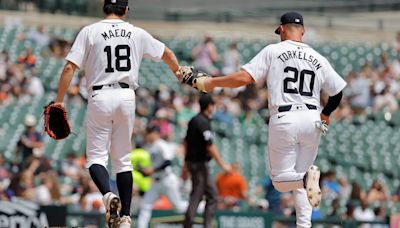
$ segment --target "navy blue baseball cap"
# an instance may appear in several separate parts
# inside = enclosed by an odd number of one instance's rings
[[[128,7],[128,0],[104,0],[104,6],[111,5],[117,5],[123,7]]]
[[[303,16],[300,14],[296,12],[288,12],[284,14],[283,14],[280,19],[280,25],[293,24],[295,24],[304,25]],[[280,26],[275,30],[275,34],[280,34]]]

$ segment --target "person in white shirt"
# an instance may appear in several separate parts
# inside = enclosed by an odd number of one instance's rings
[[[163,60],[174,73],[178,71],[179,65],[174,53],[161,42],[154,38],[144,30],[123,20],[129,9],[127,0],[104,0],[103,12],[106,14],[105,19],[85,27],[79,32],[71,49],[66,58],[66,63],[60,78],[56,103],[63,105],[65,95],[74,73],[77,68],[85,70],[86,85],[88,92],[88,107],[86,115],[86,127],[87,141],[86,145],[87,167],[94,182],[103,196],[103,201],[106,208],[106,221],[111,228],[118,227],[131,227],[130,213],[132,190],[132,166],[130,161],[131,141],[135,115],[135,91],[139,86],[139,68],[143,58],[148,57],[155,61]],[[111,192],[107,167],[109,154],[111,158],[113,171],[116,175],[119,197]]]
[[[361,205],[355,208],[354,212],[353,216],[354,215],[355,220],[360,221],[366,222],[375,220],[375,214],[373,210],[368,207],[368,202],[365,200],[364,199],[361,203]],[[364,224],[360,227],[365,228],[371,227],[371,226],[367,224]]]
[[[269,123],[268,154],[268,159],[271,178],[276,189],[281,192],[293,191],[295,200],[297,227],[311,227],[311,219],[312,207],[318,207],[321,200],[321,190],[319,184],[320,171],[318,167],[313,165],[316,158],[321,135],[326,133],[330,120],[331,113],[339,106],[346,83],[336,72],[325,58],[308,45],[302,42],[305,29],[302,15],[296,12],[288,12],[281,16],[281,23],[274,33],[280,34],[281,42],[267,46],[256,55],[249,63],[244,65],[241,70],[225,76],[213,77],[199,77],[195,80],[190,81],[186,80],[194,75],[191,67],[183,67],[179,70],[183,76],[182,82],[189,84],[201,91],[212,91],[215,87],[234,88],[253,83],[257,81],[265,81],[268,89],[268,101],[270,117]],[[321,109],[320,96],[321,92],[325,92],[329,97],[327,105]]]
[[[180,183],[178,177],[172,171],[171,162],[173,155],[171,151],[174,147],[170,145],[160,137],[160,128],[154,125],[150,125],[146,130],[146,142],[145,149],[150,152],[152,167],[139,170],[146,176],[151,176],[153,181],[150,189],[144,194],[141,204],[137,227],[140,228],[146,228],[148,227],[151,216],[153,205],[160,196],[162,194],[166,196],[179,214],[187,210],[188,202],[183,200],[180,191]]]

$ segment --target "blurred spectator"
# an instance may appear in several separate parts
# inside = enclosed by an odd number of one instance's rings
[[[10,59],[9,54],[6,50],[3,50],[0,54],[0,82],[4,81],[6,78],[6,73],[10,63]]]
[[[198,113],[199,109],[199,108],[196,101],[198,97],[194,96],[185,96],[181,98],[175,94],[170,95],[172,99],[172,103],[176,110],[176,120],[180,127],[186,127],[189,121]]]
[[[374,209],[375,219],[376,221],[387,222],[386,212],[386,208],[383,206],[379,206]],[[375,224],[371,226],[374,228],[389,228],[389,225],[385,224]]]
[[[355,220],[359,221],[363,221],[367,222],[368,221],[374,221],[375,219],[375,215],[373,210],[368,207],[368,203],[366,200],[362,200],[361,203],[361,205],[355,208],[354,212],[354,216]],[[359,227],[371,227],[368,225],[364,224]]]
[[[226,105],[220,96],[215,96],[215,110],[213,116],[213,120],[224,123],[228,124],[232,124],[233,123],[233,119],[232,115],[228,112],[228,109]]]
[[[361,115],[365,114],[366,109],[370,104],[370,83],[368,79],[363,75],[355,72],[350,72],[350,73],[347,78],[349,84],[347,89],[350,93],[348,97],[350,106],[351,106],[354,111],[356,115]]]
[[[17,62],[19,64],[23,65],[26,69],[30,70],[35,67],[36,63],[36,58],[33,53],[31,48],[25,48],[25,49],[24,53],[20,56],[18,57]]]
[[[5,162],[4,156],[3,155],[1,151],[0,152],[0,193],[5,190],[6,190],[10,183],[10,175],[8,170],[11,168]]]
[[[400,51],[400,32],[399,30],[396,34],[395,41],[393,43],[393,47],[396,51]]]
[[[294,207],[294,199],[292,194],[290,193],[282,193],[281,196],[280,210],[280,214],[279,215],[286,217],[292,216],[295,212]]]
[[[365,199],[366,197],[366,193],[363,191],[358,183],[354,181],[353,183],[352,181],[352,185],[350,197],[351,200],[356,200],[361,201]]]
[[[336,172],[332,170],[330,170],[325,174],[325,178],[323,180],[322,189],[323,197],[326,199],[333,199],[331,200],[338,198],[338,197],[340,193],[340,186],[336,179]]]
[[[400,202],[400,184],[396,189],[394,193],[393,192],[392,200],[395,202]]]
[[[392,63],[391,68],[394,75],[394,79],[397,80],[399,80],[400,78],[400,49],[399,51],[398,49],[396,58]]]
[[[227,173],[223,172],[219,173],[216,178],[216,183],[219,195],[219,205],[218,205],[220,209],[232,209],[235,207],[240,206],[243,201],[247,201],[248,196],[247,193],[247,184],[246,180],[240,173],[240,166],[238,162],[234,162],[230,165],[232,166],[232,172]]]
[[[152,125],[159,127],[161,137],[165,140],[170,141],[174,138],[173,133],[173,124],[170,122],[167,109],[163,108],[160,109],[155,113],[156,119],[151,122]]]
[[[339,198],[335,198],[337,199],[332,200],[331,207],[331,212],[329,213],[329,217],[340,218],[339,209],[340,211],[340,202]]]
[[[211,36],[206,36],[202,42],[195,47],[192,51],[192,57],[194,60],[194,66],[200,70],[201,70],[212,75],[216,75],[219,74],[219,70],[213,64],[219,60],[218,52],[217,54],[217,49]]]
[[[223,58],[223,63],[222,74],[226,75],[237,71],[240,67],[240,55],[237,49],[237,44],[234,42],[232,42],[226,50],[225,50]]]
[[[25,117],[24,125],[25,123],[25,131],[22,135],[18,144],[18,151],[23,154],[22,155],[22,161],[24,162],[28,158],[35,155],[37,156],[42,154],[44,145],[41,134],[35,129],[36,122],[36,118],[33,115],[29,114]]]
[[[60,200],[61,197],[60,190],[57,180],[57,177],[55,173],[53,173],[49,175],[42,175],[42,181],[41,179],[42,184],[36,187],[35,191],[36,195],[35,201],[39,204],[42,205],[46,205],[57,204]]]
[[[383,202],[388,200],[389,198],[389,196],[386,189],[379,180],[376,179],[372,184],[372,185],[367,195],[366,200],[368,203],[379,202]]]
[[[19,39],[23,39],[24,37],[29,40],[39,45],[40,46],[45,46],[49,45],[51,40],[49,34],[45,31],[45,27],[43,25],[39,25],[36,29],[37,30],[33,30],[27,33],[26,36],[22,34]]]
[[[23,39],[29,40],[38,45],[41,47],[44,47],[50,44],[51,40],[50,35],[46,32],[44,26],[42,25],[40,25],[35,28],[37,29],[32,29],[32,30],[25,34],[25,33],[20,34],[17,36],[17,40],[20,41],[25,40]]]
[[[86,188],[84,192],[83,192],[80,200],[81,210],[89,212],[94,211],[99,211],[102,213],[106,212],[105,211],[104,205],[102,202],[102,194],[98,191],[96,185],[91,180],[89,183],[89,188]]]
[[[76,158],[75,152],[69,152],[63,160],[61,166],[61,170],[63,175],[67,177],[69,177],[75,180],[76,180],[79,178],[80,170],[81,172],[81,167],[79,167],[78,161]]]
[[[244,105],[244,112],[239,116],[239,120],[242,125],[242,129],[246,129],[250,127],[259,126],[263,125],[263,121],[260,115],[257,111],[257,101],[254,99],[248,99],[246,103],[242,104]]]
[[[41,97],[43,96],[45,92],[44,87],[41,80],[37,77],[33,75],[29,77],[28,77],[26,82],[27,86],[26,91],[27,89],[27,93],[35,97]]]
[[[268,176],[267,176],[263,178],[260,184],[265,194],[265,196],[264,196],[268,203],[268,210],[275,214],[275,215],[282,214],[281,207],[281,193],[274,188],[271,178]]]
[[[397,101],[395,97],[391,92],[390,94],[390,87],[388,84],[382,91],[382,92],[375,97],[373,110],[375,111],[373,112],[384,111],[390,112],[392,113],[397,111],[398,109],[398,105]]]
[[[352,118],[354,113],[352,108],[351,107],[348,103],[347,100],[342,100],[338,108],[334,111],[332,115],[334,120],[340,122],[338,121],[351,120]]]
[[[346,206],[346,211],[342,217],[345,220],[353,220],[355,219],[354,214],[355,207],[352,203],[348,203]]]
[[[32,157],[28,159],[27,159],[25,163],[26,163],[26,169],[22,170],[15,174],[14,175],[11,179],[10,185],[8,187],[6,191],[7,196],[10,200],[14,197],[23,198],[21,199],[29,200],[33,201],[35,196],[35,190],[33,180],[34,174],[39,166],[40,166],[40,164],[39,160],[35,159]]]
[[[351,190],[352,192],[351,186],[350,186],[346,177],[343,176],[338,179],[338,183],[340,186],[340,187],[339,193],[340,199],[347,200],[350,198]]]

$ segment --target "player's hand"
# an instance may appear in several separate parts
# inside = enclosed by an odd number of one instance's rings
[[[60,102],[56,100],[54,103],[57,105],[59,105],[65,108],[65,106],[64,102],[60,101],[62,102]]]
[[[321,121],[325,122],[325,124],[329,126],[330,122],[330,117],[325,115],[322,113],[320,115]]]
[[[211,78],[211,76],[204,72],[198,70],[190,66],[183,66],[179,68],[179,69],[176,73],[178,79],[181,78],[180,82],[184,84],[186,84],[196,89],[201,92],[206,93],[212,90],[208,90],[205,88],[205,84],[207,80],[207,79]],[[211,89],[209,85],[207,89]]]
[[[225,173],[230,173],[232,171],[232,167],[229,165],[225,164],[221,167],[222,169]]]

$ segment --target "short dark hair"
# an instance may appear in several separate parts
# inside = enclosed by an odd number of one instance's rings
[[[203,94],[200,96],[199,103],[201,112],[205,111],[208,107],[209,105],[213,105],[215,103],[211,95],[209,94]]]
[[[126,7],[122,6],[109,4],[109,5],[104,6],[103,11],[106,15],[109,15],[114,14],[121,17],[125,15],[126,13]]]

